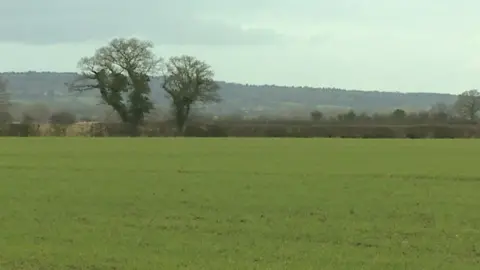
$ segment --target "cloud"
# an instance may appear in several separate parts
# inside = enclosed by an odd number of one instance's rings
[[[442,32],[470,31],[474,28],[478,20],[475,12],[480,6],[477,0],[459,0],[455,5],[449,0],[399,0],[395,1],[367,0],[343,0],[333,1],[311,0],[286,1],[258,0],[229,1],[221,0],[184,0],[180,1],[150,0],[129,1],[125,0],[88,0],[76,1],[54,0],[15,0],[2,3],[0,22],[0,42],[17,42],[46,45],[103,40],[119,36],[144,36],[160,44],[175,45],[219,45],[223,46],[240,45],[279,44],[288,41],[296,42],[295,38],[316,35],[342,36],[341,39],[347,40],[367,38],[371,33],[388,31],[408,35],[423,34],[438,35]],[[251,29],[243,29],[243,25],[256,26]]]
[[[0,25],[0,41],[7,42],[15,42],[29,44],[46,45],[66,43],[76,43],[99,40],[120,36],[143,36],[147,37],[160,45],[253,45],[274,44],[284,41],[286,37],[270,29],[243,29],[238,26],[234,26],[218,22],[214,23],[195,20],[170,21],[163,23],[159,23],[160,27],[147,27],[148,22],[131,25],[120,26],[115,23],[106,22],[102,23],[92,20],[87,23],[83,23],[80,21],[70,20],[62,24],[55,21],[45,21],[34,24],[26,21],[16,23],[14,29]]]
[[[271,29],[264,28],[248,29],[242,29],[240,25],[230,24],[224,21],[202,19],[194,5],[185,5],[186,1],[181,4],[162,3],[146,0],[133,2],[129,1],[99,1],[85,0],[81,2],[59,1],[20,0],[16,2],[9,2],[3,11],[7,16],[0,17],[0,42],[14,42],[45,45],[67,43],[76,43],[88,41],[102,40],[113,37],[138,35],[148,37],[157,43],[168,45],[248,45],[273,44],[284,41],[285,37]]]
[[[231,25],[221,22],[216,21],[192,20],[186,22],[184,21],[170,21],[168,26],[159,29],[154,33],[147,30],[143,34],[150,36],[158,43],[164,45],[209,45],[213,46],[220,45],[228,46],[233,45],[264,45],[279,44],[285,41],[287,37],[271,29],[262,28],[244,29],[239,26]]]

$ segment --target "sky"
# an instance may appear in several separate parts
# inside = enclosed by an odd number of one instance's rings
[[[430,92],[459,93],[466,90],[480,88],[480,15],[480,0],[298,0],[292,1],[280,0],[179,0],[175,1],[157,0],[84,0],[80,1],[62,0],[11,0],[0,2],[0,72],[17,71],[77,71],[77,61],[84,56],[92,56],[97,48],[106,45],[114,37],[136,37],[154,42],[156,55],[167,58],[176,55],[189,54],[207,62],[214,69],[217,80],[253,84],[267,84],[410,92]]]

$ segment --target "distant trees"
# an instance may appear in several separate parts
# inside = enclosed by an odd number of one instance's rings
[[[33,103],[35,104],[28,105],[25,109],[23,113],[23,118],[22,122],[24,122],[23,120],[33,123],[34,122],[43,123],[47,123],[49,120],[50,115],[51,117],[51,111],[48,106],[42,103]]]
[[[480,92],[475,89],[471,89],[473,90],[466,91],[462,93],[458,96],[457,100],[454,105],[454,107],[456,111],[460,116],[465,118],[469,120],[474,120],[476,119],[476,115],[480,110]]]
[[[68,125],[72,124],[76,122],[76,116],[73,114],[69,112],[65,111],[54,112],[50,117],[49,122],[52,124]]]
[[[13,119],[9,111],[10,103],[10,95],[7,90],[8,82],[7,80],[2,77],[0,77],[0,124],[2,124],[11,123]]]
[[[349,110],[348,112],[340,114],[337,117],[338,121],[354,121],[357,117],[357,115],[354,110]]]
[[[437,103],[433,105],[432,106],[429,111],[430,115],[430,117],[436,120],[441,121],[445,121],[449,119],[452,115],[452,106],[450,106],[444,103]]]
[[[8,106],[10,105],[10,96],[7,90],[8,82],[8,80],[0,76],[0,111],[4,111],[8,110]]]
[[[156,75],[161,75],[159,87],[162,87],[169,99],[178,132],[184,134],[186,125],[197,105],[220,102],[219,86],[214,79],[214,72],[208,64],[192,56],[184,55],[171,57],[165,61],[153,53],[153,42],[134,39],[115,38],[106,45],[96,50],[93,56],[81,58],[77,65],[81,72],[79,77],[68,84],[69,90],[80,92],[94,90],[98,92],[103,103],[113,111],[112,115],[131,127],[132,135],[137,135],[140,126],[149,118],[152,122],[164,117],[155,111],[154,103],[151,97],[151,78]],[[365,112],[352,110],[333,116],[326,110],[310,112],[310,119],[323,123],[336,121],[345,123],[346,125],[364,123],[370,124],[375,123],[383,124],[394,123],[408,124],[427,123],[435,123],[455,119],[451,112],[451,108],[444,104],[435,104],[430,110],[414,113],[399,109],[374,115]],[[459,95],[453,108],[457,114],[470,120],[474,120],[480,108],[480,93],[476,90],[470,90]],[[75,122],[75,116],[67,112],[59,112],[51,115],[48,107],[41,108],[31,108],[25,112],[25,122],[46,122],[64,124],[69,124]],[[0,113],[8,111],[9,103],[9,96],[6,90],[7,82],[0,78]],[[299,113],[304,120],[308,117],[308,111],[303,111]],[[106,117],[106,121],[116,121],[111,117]],[[371,113],[370,107],[360,106],[358,108],[368,108]],[[0,114],[0,122],[4,119]]]
[[[393,116],[391,117],[397,120],[402,120],[406,118],[407,114],[403,109],[397,109],[393,111],[391,116]]]
[[[198,103],[204,104],[222,101],[218,93],[219,87],[213,78],[214,73],[210,66],[204,62],[199,60],[191,56],[183,55],[170,58],[166,64],[164,76],[164,81],[162,86],[170,100],[177,127],[177,131],[182,135],[185,130],[185,125],[192,110],[192,106]]]
[[[123,122],[130,125],[131,129],[132,135],[136,135],[139,126],[143,123],[145,115],[149,113],[153,108],[153,103],[150,98],[151,89],[149,84],[150,76],[158,72],[161,66],[161,59],[156,57],[152,50],[153,48],[153,43],[134,38],[128,39],[117,38],[112,40],[108,45],[98,49],[92,57],[84,57],[79,61],[78,66],[81,70],[81,76],[69,85],[70,90],[79,92],[95,89],[99,91],[103,102],[113,108]]]
[[[322,112],[318,110],[315,110],[310,113],[311,120],[312,119],[314,121],[318,121],[322,120],[324,116]]]
[[[12,123],[13,119],[12,115],[7,111],[8,112],[4,112],[0,111],[0,124],[8,124]]]
[[[320,122],[324,124],[333,123],[339,123],[361,125],[366,124],[370,125],[374,124],[381,125],[401,124],[399,125],[420,124],[433,124],[466,123],[461,117],[456,117],[453,113],[453,105],[449,105],[442,103],[438,103],[431,106],[430,110],[418,111],[407,111],[403,109],[396,109],[389,113],[388,112],[367,113],[361,111],[357,112],[353,110],[333,113],[329,112],[324,113],[317,110],[310,112],[310,119],[313,121]],[[282,121],[279,118],[278,121]]]
[[[154,104],[150,97],[151,93],[150,82],[151,77],[163,70],[163,88],[172,102],[172,107],[178,129],[183,132],[193,105],[200,103],[217,102],[221,100],[218,91],[219,87],[213,79],[214,73],[209,65],[191,56],[184,55],[170,58],[166,63],[152,52],[153,43],[149,41],[143,41],[135,38],[127,39],[114,39],[107,45],[98,49],[92,57],[84,57],[77,63],[82,73],[77,79],[68,84],[69,90],[80,92],[95,89],[99,91],[102,101],[115,111],[123,123],[129,124],[133,135],[137,134],[139,126],[145,123],[145,119],[154,108]]]

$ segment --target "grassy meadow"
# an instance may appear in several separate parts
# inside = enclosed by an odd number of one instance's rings
[[[246,139],[104,138],[0,138],[0,270],[119,269],[326,269],[330,270],[349,269],[447,269],[478,270],[480,263],[480,170],[478,166],[480,155],[480,140],[365,140],[343,139]]]

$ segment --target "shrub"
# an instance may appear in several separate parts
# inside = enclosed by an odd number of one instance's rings
[[[51,115],[49,119],[49,123],[56,125],[68,125],[72,124],[76,122],[76,116],[73,114],[69,112],[63,111],[59,112],[56,112]]]
[[[24,124],[33,124],[35,122],[35,118],[30,115],[29,114],[24,112],[22,115],[22,118],[21,123]]]
[[[228,137],[228,133],[226,129],[226,128],[223,127],[215,124],[210,124],[212,125],[207,125],[206,128],[208,137]]]
[[[395,131],[393,127],[383,126],[373,126],[366,129],[365,129],[363,134],[362,137],[365,138],[397,138],[398,136],[397,132]]]
[[[289,137],[288,135],[287,128],[284,126],[268,126],[265,130],[264,136],[269,137]]]
[[[78,122],[71,125],[67,126],[65,133],[66,136],[93,136],[92,133],[92,126],[96,124],[93,122]]]
[[[202,126],[194,125],[188,125],[187,127],[186,125],[185,131],[183,135],[186,137],[207,137],[208,133],[206,128]]]
[[[29,136],[37,136],[38,134],[37,129],[38,131],[38,125],[32,124],[10,124],[8,130],[8,136],[28,137]]]
[[[321,111],[315,110],[310,113],[310,115],[312,120],[315,121],[319,121],[323,119],[323,113]]]
[[[433,137],[436,138],[448,138],[463,137],[463,129],[446,126],[433,126],[432,129]]]
[[[430,138],[434,137],[433,128],[426,125],[416,125],[418,126],[414,126],[406,127],[404,133],[406,138],[414,139],[423,138]]]
[[[480,137],[480,127],[475,125],[420,125],[400,126],[396,125],[390,126],[358,125],[325,125],[299,124],[295,125],[287,124],[238,124],[232,123],[222,124],[218,123],[212,124],[193,123],[187,127],[184,135],[191,137],[313,137],[365,138],[463,138]],[[79,122],[71,125],[51,124],[0,124],[0,136],[84,136],[107,137],[120,137],[131,136],[130,126],[120,123]],[[157,137],[174,135],[174,130],[171,125],[165,122],[153,123],[140,127],[139,136]]]
[[[5,111],[0,111],[0,124],[5,125],[5,124],[9,124],[13,122],[13,118],[12,116],[9,112]]]
[[[407,115],[407,114],[404,110],[400,109],[397,109],[393,111],[391,117],[394,119],[405,119]]]

